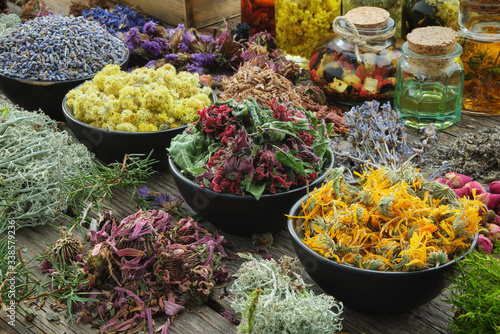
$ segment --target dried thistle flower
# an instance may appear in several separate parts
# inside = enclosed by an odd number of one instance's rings
[[[75,237],[72,233],[65,230],[66,229],[61,229],[61,235],[59,239],[47,250],[47,254],[48,252],[54,253],[54,258],[63,262],[70,265],[73,261],[77,261],[78,255],[83,254],[83,246],[80,240]]]

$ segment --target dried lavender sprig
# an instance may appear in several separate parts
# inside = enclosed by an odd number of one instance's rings
[[[347,139],[349,147],[345,148],[341,148],[342,143],[336,137],[333,144],[336,155],[336,160],[337,166],[347,166],[346,170],[355,171],[359,171],[367,164],[374,164],[386,166],[392,166],[396,168],[406,161],[410,160],[415,162],[422,161],[422,152],[436,139],[435,130],[432,126],[426,129],[424,133],[425,143],[420,144],[417,148],[412,148],[407,141],[407,135],[404,123],[400,118],[400,113],[396,110],[392,109],[389,102],[382,105],[377,100],[365,102],[363,105],[354,107],[344,115],[345,124],[350,128]]]

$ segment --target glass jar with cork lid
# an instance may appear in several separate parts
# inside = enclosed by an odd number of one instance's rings
[[[402,11],[403,5],[405,0],[342,0],[342,14],[345,15],[349,11],[355,8],[360,7],[366,7],[366,6],[383,8],[389,12],[392,19],[394,20],[396,28],[396,33],[394,34],[398,37],[401,37],[402,27]]]
[[[368,100],[391,100],[394,95],[394,89],[397,60],[401,54],[396,48],[394,35],[395,31],[395,25],[388,11],[381,8],[366,6],[352,9],[343,16],[338,17],[333,21],[334,36],[317,46],[313,52],[309,61],[309,73],[312,81],[324,91],[326,95],[334,101],[350,105],[362,103]]]
[[[464,76],[463,64],[460,59],[462,48],[457,42],[458,34],[452,28],[435,26],[414,29],[407,37],[407,41],[402,45],[402,57],[398,60],[396,89],[394,107],[401,113],[401,117],[407,126],[420,129],[432,123],[439,129],[443,129],[457,123],[461,117],[462,95]]]
[[[461,58],[465,67],[465,77],[463,101],[463,112],[468,114],[489,116],[500,115],[500,0],[460,0],[459,30],[459,42],[464,50]]]

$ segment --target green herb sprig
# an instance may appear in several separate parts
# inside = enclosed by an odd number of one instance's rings
[[[491,254],[487,254],[480,250],[472,251],[469,256],[458,262],[458,274],[454,276],[450,276],[451,285],[447,288],[451,296],[444,301],[452,305],[455,311],[455,315],[451,320],[449,330],[457,334],[471,334],[500,333],[500,240],[495,247],[496,253]]]
[[[108,165],[97,163],[91,165],[90,172],[79,169],[77,177],[68,178],[63,185],[65,194],[68,198],[69,206],[78,213],[88,211],[88,206],[95,208],[100,210],[103,203],[112,202],[113,196],[113,191],[116,187],[120,186],[126,189],[133,189],[132,198],[137,194],[137,185],[141,184],[152,179],[156,172],[152,166],[157,162],[149,156],[143,159],[140,155],[126,155],[122,163],[115,162]]]

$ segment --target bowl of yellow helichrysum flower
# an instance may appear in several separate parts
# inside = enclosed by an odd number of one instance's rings
[[[458,199],[450,188],[432,181],[425,180],[417,170],[410,166],[394,169],[382,167],[364,172],[354,184],[343,179],[343,168],[333,169],[325,184],[305,196],[294,205],[289,214],[288,227],[294,248],[298,257],[308,273],[318,286],[348,306],[361,312],[378,315],[391,315],[403,313],[426,303],[437,297],[447,285],[447,276],[452,274],[456,264],[476,246],[481,219],[479,200]]]
[[[187,125],[198,119],[198,111],[213,104],[216,100],[216,95],[209,87],[201,83],[197,74],[182,72],[177,73],[172,65],[168,64],[158,69],[139,68],[129,72],[122,71],[118,66],[108,65],[94,77],[67,93],[62,104],[64,114],[67,123],[79,141],[83,143],[101,160],[107,163],[122,160],[125,154],[140,154],[149,155],[160,162],[155,167],[161,169],[167,168],[168,154],[166,149],[170,144],[170,140],[185,129]]]

